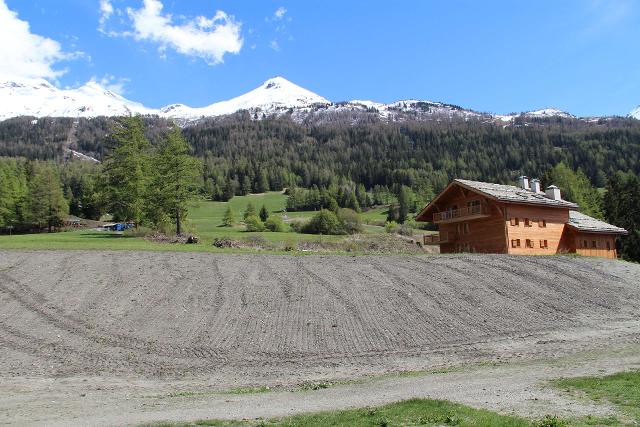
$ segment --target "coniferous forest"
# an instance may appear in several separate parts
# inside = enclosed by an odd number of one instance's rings
[[[585,120],[555,118],[505,124],[475,120],[382,122],[352,124],[338,121],[323,123],[297,123],[287,118],[255,120],[247,112],[221,118],[205,120],[182,128],[182,134],[193,155],[201,160],[203,166],[193,181],[202,196],[215,200],[227,200],[235,195],[289,189],[289,210],[299,210],[344,207],[356,210],[397,201],[401,193],[409,199],[409,211],[415,212],[455,177],[513,184],[515,177],[522,174],[542,178],[545,186],[549,180],[564,180],[574,186],[566,195],[570,199],[572,194],[588,205],[588,213],[611,220],[620,219],[614,205],[626,203],[612,195],[591,199],[591,190],[634,185],[640,172],[640,120],[620,118]],[[97,217],[101,212],[98,190],[101,165],[66,161],[69,156],[67,148],[78,151],[102,161],[109,158],[115,119],[49,119],[16,118],[0,122],[0,157],[21,159],[0,162],[0,177],[3,181],[0,199],[9,200],[8,194],[27,191],[43,161],[56,174],[70,213],[85,217]],[[150,117],[144,119],[143,135],[153,148],[159,146],[172,126],[168,120]],[[6,201],[0,208],[0,228],[3,214],[8,210]],[[625,223],[637,229],[637,222],[626,217]],[[10,180],[18,190],[8,190]],[[576,175],[566,179],[568,172]],[[633,194],[631,190],[619,194]]]

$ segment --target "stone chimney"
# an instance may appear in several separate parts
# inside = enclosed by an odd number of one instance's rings
[[[535,179],[535,178],[531,180],[531,190],[535,193],[541,193],[541,184],[539,179]]]
[[[529,179],[527,176],[521,176],[518,178],[519,186],[519,187],[525,190],[530,190]]]
[[[561,200],[561,194],[560,190],[557,186],[553,185],[550,185],[546,190],[546,196],[551,199],[556,200]]]

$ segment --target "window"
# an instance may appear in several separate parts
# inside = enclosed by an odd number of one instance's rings
[[[512,239],[511,242],[512,248],[519,248],[521,246],[520,239]]]
[[[480,200],[473,200],[467,202],[467,206],[471,214],[477,214],[481,212],[481,204]]]
[[[610,241],[607,241],[606,243],[606,247],[607,251],[610,251],[611,250],[611,246]]]
[[[546,220],[542,219],[538,220],[538,223],[539,227],[544,228],[546,228]]]
[[[584,240],[583,243],[583,248],[587,248],[588,246],[588,244],[586,240]]]
[[[540,240],[540,248],[547,249],[548,247],[548,241],[546,240]]]
[[[594,239],[594,241],[592,241],[592,248],[595,249],[597,248],[597,243]]]
[[[470,234],[470,225],[468,223],[465,223],[463,224],[464,234]]]
[[[529,218],[525,218],[524,221],[525,228],[526,227],[530,227],[532,226],[531,222]]]
[[[511,218],[511,226],[519,226],[519,220],[516,216],[515,218]]]
[[[526,247],[528,248],[532,248],[534,247],[533,242],[531,239],[526,239]]]

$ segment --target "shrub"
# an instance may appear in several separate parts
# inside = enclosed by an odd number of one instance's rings
[[[308,221],[299,220],[295,220],[290,223],[291,228],[294,232],[299,233],[303,233],[303,229],[304,229]]]
[[[272,244],[268,241],[260,234],[254,234],[256,235],[251,235],[243,239],[249,247],[256,249],[272,249]]]
[[[336,214],[326,209],[322,209],[307,222],[302,228],[302,233],[313,234],[319,234],[334,235],[345,234],[344,229]]]
[[[352,209],[344,208],[338,210],[337,216],[344,230],[348,234],[360,233],[363,229],[360,215]]]
[[[399,226],[398,225],[395,221],[387,221],[385,225],[385,229],[387,233],[395,233],[395,229]]]
[[[250,215],[245,219],[246,231],[251,232],[257,232],[264,231],[265,227],[261,220],[260,219],[257,215]]]
[[[266,228],[267,229],[272,232],[284,232],[285,230],[285,225],[281,217],[279,216],[274,216],[276,215],[268,217],[264,224]]]
[[[392,233],[401,235],[406,236],[413,236],[414,232],[413,228],[407,224],[398,224],[394,221],[390,221],[385,224],[385,229],[387,233]]]
[[[534,424],[535,427],[564,427],[568,424],[566,422],[556,416],[546,415],[544,418],[535,423]]]
[[[296,240],[290,239],[286,241],[284,246],[284,250],[289,252],[290,251],[296,251],[297,249],[297,242],[295,241]]]

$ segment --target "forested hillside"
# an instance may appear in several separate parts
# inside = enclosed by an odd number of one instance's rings
[[[215,200],[228,200],[234,196],[288,189],[288,210],[309,210],[349,208],[358,212],[374,205],[390,205],[388,220],[404,222],[455,177],[511,184],[521,174],[540,177],[545,185],[553,183],[563,186],[565,197],[578,203],[587,214],[624,223],[633,234],[625,240],[625,253],[631,252],[626,242],[637,238],[636,219],[627,216],[618,207],[633,202],[609,193],[606,206],[596,188],[616,187],[609,177],[622,176],[636,177],[640,172],[640,121],[632,119],[601,119],[595,122],[556,118],[531,122],[517,121],[513,125],[501,126],[476,120],[439,122],[365,123],[353,125],[338,122],[303,125],[288,119],[254,120],[247,114],[240,113],[226,118],[205,121],[183,128],[182,134],[192,153],[202,160],[203,168],[185,184],[194,187],[203,197]],[[49,204],[59,213],[56,221],[46,219],[49,229],[66,211],[82,217],[97,218],[108,210],[105,181],[110,163],[99,165],[82,162],[64,162],[70,148],[102,160],[122,158],[114,151],[115,119],[42,119],[20,118],[0,122],[0,157],[21,157],[27,160],[0,162],[3,188],[0,195],[0,226],[10,223],[42,228],[41,219],[52,216],[38,213],[38,191],[52,186],[62,190],[65,202],[58,204],[59,195]],[[146,118],[135,126],[150,144],[143,154],[152,158],[165,140],[171,123],[163,119]],[[116,189],[127,175],[124,171],[111,185]],[[637,179],[625,178],[627,185],[636,188]],[[167,180],[160,176],[152,188],[157,188]],[[30,160],[50,160],[45,164],[31,164]]]
[[[594,186],[605,187],[608,176],[618,171],[640,173],[640,121],[629,119],[602,119],[596,122],[556,118],[504,127],[478,121],[379,123],[352,125],[333,123],[321,125],[301,125],[287,119],[252,120],[248,114],[239,114],[222,119],[210,120],[184,128],[183,133],[197,155],[204,159],[206,187],[214,198],[223,198],[225,189],[231,186],[238,195],[246,181],[250,182],[252,191],[296,186],[307,187],[326,187],[339,180],[351,181],[371,189],[375,186],[407,185],[417,191],[439,191],[451,178],[458,177],[508,183],[519,174],[542,176],[544,172],[562,161],[573,170],[582,169]],[[63,147],[72,124],[71,119],[40,119],[35,124],[27,117],[0,122],[0,156],[22,156],[32,159],[55,159],[64,157]],[[100,159],[103,155],[103,142],[109,131],[111,119],[79,119],[76,132],[76,141],[71,148]],[[146,135],[153,144],[170,123],[162,119],[146,118]]]

